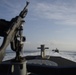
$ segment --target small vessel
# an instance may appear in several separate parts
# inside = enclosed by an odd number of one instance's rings
[[[59,51],[56,47],[56,49],[54,49],[51,51],[59,53]]]

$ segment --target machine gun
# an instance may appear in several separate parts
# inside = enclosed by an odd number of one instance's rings
[[[22,36],[23,26],[22,24],[26,21],[22,20],[24,19],[27,13],[28,12],[27,7],[29,3],[30,2],[26,2],[26,6],[24,8],[20,13],[19,15],[14,18],[11,19],[11,21],[6,21],[1,19],[1,24],[3,24],[2,27],[4,24],[3,30],[1,27],[0,32],[0,36],[4,38],[3,41],[2,45],[0,47],[0,61],[1,63],[5,55],[5,51],[8,45],[10,44],[11,45],[11,49],[16,52],[16,59],[19,60],[20,54],[21,51],[23,46],[22,42],[26,41],[25,40],[25,38],[26,37]],[[2,30],[1,31],[1,29],[2,29]]]

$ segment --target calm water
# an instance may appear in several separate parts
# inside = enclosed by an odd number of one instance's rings
[[[68,59],[76,62],[76,52],[74,51],[61,51],[58,53],[54,52],[50,50],[46,50],[46,55],[55,56],[60,56],[64,58],[67,58]],[[26,50],[28,51],[24,50],[26,51],[21,52],[21,56],[36,55],[40,55],[40,51],[38,50],[39,51],[35,50]],[[3,60],[3,61],[6,60],[10,59],[15,57],[15,52],[14,52],[10,50],[6,50],[6,54]]]

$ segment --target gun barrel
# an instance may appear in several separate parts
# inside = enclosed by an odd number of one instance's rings
[[[29,2],[26,2],[26,6],[23,8],[26,9],[29,4]]]
[[[20,13],[19,16],[23,18],[26,16],[27,12],[28,12],[27,7],[29,4],[29,2],[26,2],[26,6],[24,8]]]

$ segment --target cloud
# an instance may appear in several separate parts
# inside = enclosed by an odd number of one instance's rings
[[[7,8],[8,7],[14,8],[14,3],[13,5],[10,1],[4,0],[3,0],[3,4],[5,4]]]
[[[7,17],[10,13],[10,16],[14,16],[18,15],[23,8],[24,8],[26,2],[25,0],[25,4],[23,1],[17,0],[18,1],[12,0],[13,1],[7,0],[4,0],[0,1],[1,4],[0,5],[2,8],[0,9],[5,9],[0,12],[2,12],[2,11],[6,13],[6,15]],[[2,14],[3,14],[4,13],[2,13]]]
[[[34,8],[34,14],[35,16],[43,19],[50,20],[56,20],[54,21],[56,25],[57,24],[68,25],[76,25],[76,12],[75,8],[76,10],[76,5],[74,5],[70,3],[70,5],[69,5],[66,3],[52,3],[54,4],[50,3],[37,3],[35,7]]]

